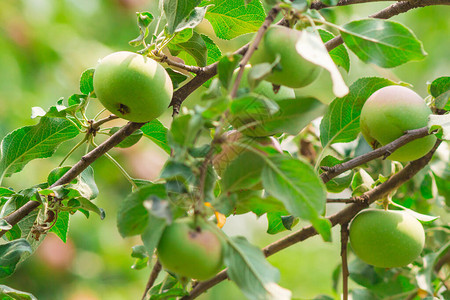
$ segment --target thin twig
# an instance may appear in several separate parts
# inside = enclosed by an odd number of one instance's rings
[[[142,300],[145,300],[146,296],[148,292],[154,284],[162,268],[162,267],[161,263],[157,260],[151,271],[145,290],[142,297]]]
[[[277,4],[269,11],[263,23],[259,29],[256,35],[254,40],[246,50],[245,54],[240,63],[240,68],[236,78],[233,84],[232,90],[230,94],[231,98],[235,98],[243,73],[245,67],[249,60],[251,56],[257,48],[264,34],[272,23],[278,14],[281,10]],[[208,170],[208,166],[211,162],[214,153],[214,149],[216,145],[222,142],[222,138],[221,137],[223,129],[223,124],[226,119],[228,113],[226,111],[222,116],[216,127],[215,134],[212,142],[211,147],[204,160],[200,168],[199,198],[196,203],[197,207],[197,211],[203,207],[204,188],[207,170]]]
[[[343,300],[348,300],[348,279],[349,273],[347,259],[347,250],[349,233],[348,226],[348,222],[341,224],[341,251],[340,256],[341,254],[342,270],[342,276],[343,296]]]
[[[166,55],[162,53],[156,53],[156,51],[151,52],[158,58],[159,62],[168,64],[169,65],[179,69],[185,70],[187,71],[198,75],[204,72],[204,67],[193,66],[189,65],[184,65],[186,64],[171,59]]]
[[[232,90],[230,94],[231,98],[235,98],[239,87],[240,82],[244,72],[245,67],[249,61],[251,57],[254,52],[258,47],[265,33],[276,17],[281,10],[280,6],[275,4],[268,13],[263,23],[259,29],[256,35],[254,40],[249,47],[245,54],[240,63],[240,67],[236,78],[233,85]]]
[[[330,167],[321,167],[325,172],[320,175],[321,178],[325,183],[329,181],[333,178],[349,170],[373,160],[377,158],[382,157],[386,158],[396,150],[402,146],[412,141],[429,135],[428,127],[421,128],[407,131],[404,135],[390,143],[384,146],[340,164]]]
[[[111,114],[109,116],[99,120],[92,123],[91,128],[95,129],[96,130],[102,125],[105,123],[119,118],[118,116]]]
[[[335,7],[340,6],[346,6],[350,5],[367,3],[376,2],[388,1],[392,2],[397,0],[340,0],[337,4],[333,5],[329,5],[324,3],[320,1],[315,1],[311,3],[310,8],[313,9],[319,10],[325,8]]]
[[[143,123],[134,123],[130,122],[93,150],[81,158],[75,165],[49,188],[69,183],[74,179],[93,162],[122,141],[128,136],[145,124]],[[6,217],[4,218],[12,227],[22,219],[39,206],[41,202],[33,201],[28,201],[28,202]],[[3,229],[0,233],[0,238],[8,231]]]
[[[336,199],[327,199],[326,203],[347,203],[345,204],[352,203],[356,203],[361,201],[362,200],[356,197],[351,197],[353,198]]]
[[[450,0],[422,0],[420,1],[402,1],[395,3],[380,11],[374,14],[369,16],[370,18],[387,19],[399,14],[404,13],[412,9],[429,6],[436,5],[450,5]],[[340,34],[332,39],[325,43],[327,50],[330,51],[343,43],[343,40]]]

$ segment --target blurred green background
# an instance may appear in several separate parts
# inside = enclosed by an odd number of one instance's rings
[[[138,36],[135,11],[149,11],[158,16],[156,0],[2,0],[0,6],[0,139],[15,128],[35,124],[36,120],[30,119],[31,107],[40,106],[46,109],[59,99],[78,92],[79,77],[84,70],[95,66],[98,59],[114,51],[134,49],[127,42]],[[17,273],[1,283],[17,289],[30,292],[40,299],[112,299],[140,299],[150,272],[149,268],[138,271],[132,269],[131,247],[140,243],[139,239],[122,239],[116,229],[116,213],[118,205],[131,189],[127,182],[108,160],[101,158],[94,165],[97,183],[101,192],[96,203],[106,211],[106,219],[102,221],[94,215],[87,219],[79,213],[71,218],[68,244],[64,244],[55,235],[49,235],[35,254],[18,268]],[[422,42],[429,55],[425,60],[406,64],[391,71],[361,63],[351,54],[352,63],[350,73],[343,76],[349,84],[361,76],[381,76],[410,83],[419,94],[426,97],[426,82],[447,74],[450,68],[450,27],[448,7],[427,7],[393,18],[411,28]],[[268,260],[281,270],[281,285],[292,290],[297,299],[310,299],[319,294],[332,294],[332,273],[340,261],[338,232],[334,230],[334,243],[323,243],[317,236],[273,256]],[[167,156],[149,141],[144,141],[128,149],[110,151],[120,161],[134,178],[155,179]],[[45,181],[47,175],[59,162],[76,141],[72,141],[60,148],[52,159],[31,161],[24,171],[5,180],[3,184],[17,190]],[[227,233],[245,235],[255,244],[262,247],[286,234],[267,236],[265,217],[258,219],[251,215],[230,217],[224,229]],[[328,11],[327,18],[339,24],[372,14],[390,3],[385,2],[337,8]],[[321,79],[297,94],[312,94],[328,104],[332,99],[330,80],[326,72],[322,72]],[[224,282],[204,295],[200,299],[245,299],[232,283]],[[213,37],[223,53],[233,51],[250,39],[249,35],[230,41],[222,41]],[[212,36],[211,26],[205,21],[198,29]],[[84,149],[73,154],[67,164],[73,164],[83,153]],[[195,92],[185,103],[189,107],[199,100]],[[171,116],[169,110],[160,120],[170,127]],[[101,109],[95,102],[90,108],[91,118]],[[340,208],[336,205],[328,208],[328,214]]]

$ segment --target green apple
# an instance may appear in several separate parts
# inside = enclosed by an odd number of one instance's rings
[[[371,95],[365,103],[362,109],[360,117],[360,126],[362,134],[366,140],[374,149],[389,143],[404,135],[406,131],[427,126],[428,117],[432,112],[421,97],[413,91],[403,86],[388,86],[380,89]],[[433,134],[428,136],[415,140],[401,147],[392,153],[388,158],[392,160],[401,161],[408,161],[415,160],[423,156],[431,150],[437,140]]]
[[[157,252],[159,260],[164,268],[181,276],[201,280],[207,280],[214,276],[223,267],[223,242],[213,228],[214,224],[207,222],[199,217],[197,218],[182,218],[176,220],[164,230],[157,247]]]
[[[135,53],[124,51],[112,53],[100,60],[95,70],[93,79],[94,91],[100,101],[106,109],[120,117],[135,122],[148,122],[160,116],[168,107],[171,101],[173,90],[172,82],[169,76],[163,67],[153,59]]]
[[[280,58],[280,63],[281,68],[274,68],[273,73],[264,79],[278,85],[282,85],[294,88],[298,88],[303,87],[313,82],[319,75],[321,68],[305,59],[296,51],[296,44],[302,33],[303,32],[281,26],[273,25],[266,32],[258,48],[251,57],[250,62],[253,65],[261,63],[273,63],[278,55]]]
[[[389,211],[374,209],[368,209],[359,213],[352,221],[349,228],[351,246],[355,254],[363,261],[374,266],[384,268],[399,267],[406,266],[417,258],[420,254],[424,246],[425,239],[425,235],[423,227],[419,221],[405,212],[401,211]]]
[[[253,89],[252,93],[258,94],[275,101],[277,100],[290,99],[295,99],[295,94],[294,89],[283,86],[282,85],[276,93],[273,89],[273,84],[267,81],[263,80]],[[248,79],[248,75],[252,66],[248,65],[243,69],[244,71],[238,88],[245,88],[249,89],[250,87]],[[236,79],[239,68],[233,74],[233,81]]]

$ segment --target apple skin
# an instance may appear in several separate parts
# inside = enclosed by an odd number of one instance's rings
[[[106,109],[124,119],[135,122],[148,122],[160,116],[168,107],[172,98],[173,90],[171,79],[163,67],[158,63],[152,59],[132,52],[122,51],[113,53],[100,60],[95,70],[93,79],[94,91],[100,101]]]
[[[254,88],[252,92],[266,97],[272,100],[295,99],[295,93],[293,89],[283,86],[282,85],[276,93],[274,92],[272,83],[267,81],[263,80]],[[249,88],[248,75],[252,66],[248,65],[244,68],[244,71],[240,81],[239,88]],[[233,81],[236,79],[239,68],[233,74]]]
[[[419,128],[427,126],[428,117],[432,112],[421,97],[413,91],[403,86],[388,86],[380,89],[371,95],[365,103],[362,109],[360,117],[360,126],[362,134],[366,140],[374,149],[387,144],[395,140],[405,134],[405,131]],[[432,148],[436,142],[436,138],[433,134],[425,137],[415,140],[401,147],[388,156],[389,160],[404,161],[410,161],[418,159],[428,153]]]
[[[359,213],[352,221],[349,228],[351,246],[355,254],[363,261],[373,266],[385,268],[399,267],[406,266],[417,258],[420,254],[424,246],[425,239],[425,235],[423,227],[419,221],[407,213],[400,211],[389,211],[374,209],[367,209]]]
[[[266,31],[258,48],[251,57],[250,62],[253,65],[261,63],[273,63],[279,54],[280,60],[281,70],[274,69],[272,74],[264,79],[278,85],[282,85],[293,88],[298,88],[306,86],[314,81],[319,75],[321,68],[300,56],[296,49],[295,45],[302,33],[299,31],[282,26],[273,25]]]
[[[215,225],[199,218],[196,221],[192,218],[185,218],[176,220],[164,230],[157,247],[158,258],[164,268],[181,276],[201,280],[207,280],[214,276],[223,266],[223,242],[214,231],[215,230],[211,227]]]

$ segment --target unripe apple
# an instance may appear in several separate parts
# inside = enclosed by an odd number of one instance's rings
[[[275,101],[277,100],[290,99],[295,99],[295,94],[294,89],[283,86],[281,86],[275,94],[273,88],[273,84],[267,81],[263,80],[253,89],[252,93],[258,94]],[[248,75],[252,66],[247,65],[244,69],[244,71],[238,88],[250,88],[248,80]],[[233,81],[236,79],[239,69],[237,69],[233,74]]]
[[[293,88],[298,88],[306,86],[315,80],[318,76],[320,72],[320,67],[305,59],[296,51],[296,44],[302,33],[302,32],[282,26],[273,25],[266,31],[258,48],[251,57],[250,62],[253,65],[261,63],[273,63],[279,54],[280,60],[281,70],[275,67],[272,73],[264,79],[275,84],[287,86]]]
[[[176,220],[164,230],[157,247],[157,252],[159,260],[164,268],[181,276],[201,280],[207,280],[214,276],[223,267],[223,242],[211,226],[215,225],[199,218],[195,219],[191,218],[183,218]]]
[[[428,117],[432,112],[421,97],[413,91],[403,86],[388,86],[380,89],[371,95],[364,105],[361,112],[360,119],[360,125],[361,131],[365,139],[374,149],[389,143],[404,135],[406,131],[427,126]],[[408,161],[415,160],[423,156],[431,150],[437,140],[433,134],[425,137],[415,140],[401,147],[392,153],[388,158],[392,160],[403,161]]]
[[[352,221],[349,228],[351,246],[355,254],[363,261],[374,266],[384,268],[399,267],[406,266],[417,258],[420,254],[424,246],[425,239],[425,235],[423,227],[419,221],[405,212],[401,211],[389,211],[374,209],[368,209],[359,213]]]
[[[163,67],[158,63],[152,59],[135,53],[125,51],[121,51],[109,55],[100,60],[95,70],[93,79],[94,91],[103,106],[113,113],[122,118],[135,122],[145,122],[150,121],[160,116],[168,107],[171,101],[173,90],[171,79]]]

